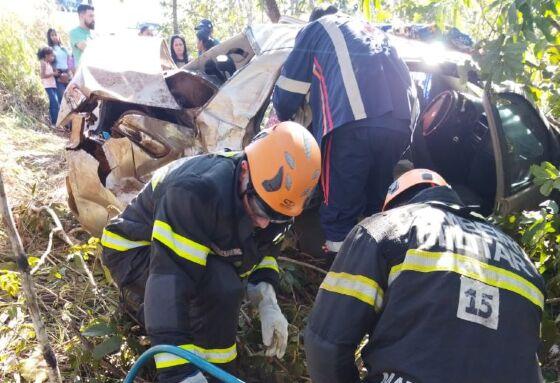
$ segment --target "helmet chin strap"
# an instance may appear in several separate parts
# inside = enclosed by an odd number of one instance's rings
[[[239,191],[241,196],[243,197],[248,192],[249,188],[250,181],[251,183],[249,170],[247,161],[243,160],[240,166],[241,166],[241,171],[239,181]]]

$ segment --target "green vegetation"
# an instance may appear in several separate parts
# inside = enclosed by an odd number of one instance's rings
[[[54,4],[47,0],[28,0],[25,5],[15,2],[6,2],[0,6],[0,112],[10,111],[14,112],[20,111],[32,116],[42,119],[47,107],[47,99],[38,75],[39,65],[36,54],[38,49],[46,44],[46,31],[51,25],[47,24],[54,10]]]

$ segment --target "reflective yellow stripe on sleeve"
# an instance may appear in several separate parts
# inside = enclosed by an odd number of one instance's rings
[[[462,255],[449,252],[432,252],[416,249],[410,249],[407,253],[403,263],[392,267],[389,276],[389,286],[404,271],[413,271],[426,273],[430,272],[445,271],[452,272],[477,280],[486,284],[513,292],[527,299],[542,310],[544,306],[544,297],[542,293],[534,284],[515,273],[480,261],[476,259]]]
[[[208,349],[192,344],[186,344],[178,346],[183,349],[194,353],[211,363],[220,364],[231,362],[237,357],[237,352],[235,344],[227,348],[219,349]],[[154,356],[156,368],[160,369],[172,367],[189,363],[189,362],[175,355],[167,353],[161,353]]]
[[[155,239],[162,243],[180,257],[203,266],[206,266],[207,255],[210,251],[209,248],[194,241],[188,238],[175,233],[169,224],[159,220],[155,220],[152,235],[152,239]]]
[[[320,289],[326,290],[335,293],[352,297],[374,307],[375,311],[380,311],[382,307],[384,294],[377,282],[370,278],[361,275],[357,275],[341,272],[334,272],[330,271],[321,284]]]
[[[159,182],[163,180],[167,174],[167,173],[169,169],[169,164],[158,169],[153,175],[151,179],[151,183],[152,191],[156,191],[155,190]]]
[[[265,256],[261,262],[257,265],[253,266],[250,270],[244,273],[240,274],[240,278],[244,278],[249,276],[250,275],[255,271],[261,269],[269,269],[273,270],[277,273],[279,273],[279,267],[275,258],[271,256]]]
[[[110,231],[105,228],[102,235],[101,239],[101,243],[104,247],[119,251],[124,251],[144,246],[148,246],[152,243],[149,241],[136,241],[130,240],[117,234]]]
[[[230,158],[235,156],[239,154],[241,152],[239,151],[219,151],[221,152],[217,152],[216,154],[223,157]]]
[[[271,269],[278,273],[279,273],[279,267],[277,262],[275,258],[271,256],[265,256],[262,261],[258,264],[254,270],[265,269]]]

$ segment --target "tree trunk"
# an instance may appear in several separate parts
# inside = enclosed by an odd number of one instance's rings
[[[279,20],[281,15],[277,4],[276,0],[264,0],[264,7],[267,14],[270,19],[273,23],[278,23]]]
[[[3,224],[12,245],[13,254],[15,255],[17,267],[21,275],[21,284],[26,301],[26,305],[32,320],[37,339],[41,347],[42,354],[46,362],[49,382],[54,383],[61,383],[62,381],[55,354],[50,345],[43,320],[39,310],[38,301],[33,281],[30,274],[30,270],[28,260],[23,247],[21,239],[15,225],[5,192],[1,171],[0,174],[0,211],[2,215]]]
[[[178,17],[177,12],[177,0],[172,0],[172,6],[173,26],[173,34],[177,35],[178,33],[179,35]]]

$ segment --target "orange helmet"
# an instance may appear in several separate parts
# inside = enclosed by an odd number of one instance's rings
[[[431,187],[436,186],[448,186],[448,185],[444,178],[434,171],[427,169],[413,169],[403,174],[389,186],[385,201],[382,210],[385,211],[388,205],[398,196],[415,186],[423,184],[427,184]]]
[[[245,149],[248,162],[252,186],[260,198],[271,208],[276,212],[289,217],[295,217],[301,213],[307,200],[311,195],[319,179],[321,170],[321,156],[319,146],[310,132],[302,126],[294,122],[287,121],[280,123],[274,127],[262,130]]]

